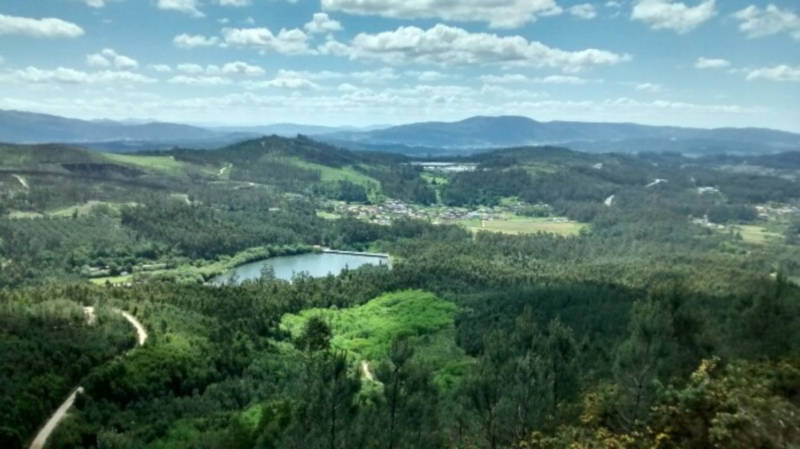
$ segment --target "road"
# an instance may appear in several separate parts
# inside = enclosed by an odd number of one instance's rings
[[[78,394],[83,393],[83,387],[78,386],[60,406],[38,433],[29,447],[29,449],[43,449],[47,440],[58,425],[66,416],[68,411],[72,406]],[[113,309],[120,314],[136,329],[138,346],[142,346],[146,342],[148,335],[144,327],[134,316],[129,313],[119,309]],[[85,307],[84,310],[87,316],[87,322],[92,325],[95,320],[94,307]]]

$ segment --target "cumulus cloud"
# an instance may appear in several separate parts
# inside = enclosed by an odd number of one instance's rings
[[[589,3],[585,3],[581,4],[575,5],[566,10],[571,14],[582,19],[589,20],[594,19],[597,15],[595,7]]]
[[[635,90],[652,93],[657,93],[663,91],[663,85],[652,83],[647,82],[643,83],[640,83],[635,86]]]
[[[249,64],[242,61],[235,61],[219,65],[209,65],[203,66],[198,64],[188,63],[180,64],[176,66],[176,70],[183,73],[194,75],[202,74],[214,76],[225,75],[238,75],[250,77],[256,77],[264,75],[265,71],[261,67]]]
[[[353,72],[349,75],[354,78],[359,80],[364,83],[378,83],[388,81],[396,80],[400,78],[400,75],[392,68],[387,67],[376,70]]]
[[[411,26],[375,34],[363,33],[357,34],[348,45],[331,39],[319,48],[320,53],[345,56],[355,60],[378,60],[391,64],[404,64],[411,63],[434,64],[445,66],[456,65],[495,64],[558,68],[568,72],[576,72],[591,66],[612,65],[627,61],[631,56],[598,49],[587,49],[576,51],[568,51],[549,47],[537,41],[530,41],[520,36],[502,36],[486,33],[472,33],[460,28],[439,24],[427,30]]]
[[[325,13],[314,13],[312,20],[304,25],[304,29],[309,33],[314,34],[320,34],[333,32],[342,30],[341,23],[332,19]]]
[[[115,71],[107,70],[95,72],[85,72],[69,68],[59,67],[53,70],[40,69],[36,67],[30,66],[22,70],[18,70],[12,73],[10,77],[12,80],[30,83],[51,84],[95,84],[121,82],[128,83],[153,83],[157,81],[149,77],[128,71]]]
[[[198,9],[199,4],[199,0],[158,0],[157,5],[158,9],[175,11],[187,14],[193,17],[205,17],[205,14]]]
[[[755,5],[751,5],[734,13],[733,17],[740,21],[739,27],[740,31],[744,32],[749,38],[755,38],[783,33],[783,32],[790,33],[794,39],[800,40],[800,17],[792,11],[787,10],[783,10],[773,4],[769,4],[766,8],[762,9]]]
[[[201,35],[191,35],[184,33],[176,36],[173,40],[173,44],[178,48],[189,49],[200,47],[208,47],[216,45],[219,41],[219,38],[215,36],[209,37]]]
[[[223,86],[229,85],[233,82],[229,79],[217,76],[196,76],[178,75],[169,79],[168,82],[172,84],[178,84],[192,86],[200,86],[204,87]]]
[[[322,0],[321,4],[324,10],[345,12],[350,14],[369,15],[403,19],[431,19],[436,18],[451,21],[474,22],[487,22],[492,28],[514,28],[536,21],[538,17],[561,14],[563,11],[554,0],[390,0]]]
[[[444,79],[448,77],[448,75],[435,71],[423,71],[421,72],[412,73],[413,77],[414,76],[421,82],[433,82],[438,81]]]
[[[0,14],[0,35],[8,35],[13,34],[41,38],[75,38],[83,35],[84,31],[81,27],[73,23],[56,18],[48,18],[36,19],[14,16]]]
[[[695,68],[700,69],[720,69],[729,67],[731,65],[730,62],[724,59],[711,58],[699,57],[695,63]]]
[[[105,0],[85,0],[85,3],[89,6],[95,8],[101,8],[105,6]]]
[[[221,67],[221,72],[225,74],[241,75],[251,77],[255,77],[264,75],[265,71],[261,67],[249,64],[245,62],[239,61],[227,63]]]
[[[310,51],[308,44],[309,37],[306,33],[298,29],[281,29],[277,35],[273,34],[268,28],[224,28],[222,32],[224,44],[228,46],[247,47],[256,49],[264,53],[271,52],[275,52],[283,54],[295,54],[306,53]]]
[[[780,82],[800,82],[800,66],[778,65],[779,66],[764,68],[760,68],[749,71],[747,75],[747,80],[764,80]]]
[[[257,82],[249,82],[244,84],[246,88],[251,89],[279,88],[283,89],[300,90],[315,90],[320,89],[319,85],[308,78],[301,72],[281,70],[272,80]]]
[[[135,59],[119,54],[114,50],[109,48],[105,48],[101,52],[88,55],[86,59],[89,66],[96,67],[109,67],[113,66],[118,69],[125,70],[133,69],[138,67],[138,63]]]
[[[525,75],[516,73],[510,73],[501,75],[485,75],[480,77],[481,81],[487,84],[520,84],[524,83],[543,84],[557,84],[582,85],[594,82],[600,82],[600,80],[593,80],[575,76],[557,75],[552,75],[544,77],[529,77]]]
[[[172,72],[172,68],[168,65],[164,64],[155,64],[150,66],[150,69],[157,72],[162,73],[168,73]]]
[[[649,25],[654,29],[658,30],[667,29],[683,34],[693,30],[716,15],[715,0],[705,0],[695,6],[688,6],[684,3],[667,0],[638,0],[632,11],[631,19],[643,22]]]

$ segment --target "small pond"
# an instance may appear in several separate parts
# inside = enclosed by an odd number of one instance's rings
[[[256,280],[260,278],[264,266],[271,266],[276,278],[289,281],[297,274],[305,273],[313,277],[323,277],[329,274],[337,275],[345,269],[355,269],[365,265],[389,265],[388,257],[380,254],[352,253],[331,251],[327,252],[275,257],[253,262],[239,266],[212,279],[211,283],[217,285],[228,283],[233,278],[238,283],[248,280]]]

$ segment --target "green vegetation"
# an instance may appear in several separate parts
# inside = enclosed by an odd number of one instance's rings
[[[175,174],[180,172],[184,169],[185,164],[178,161],[172,156],[155,156],[108,153],[103,156],[113,162],[125,164],[134,165],[143,168],[161,171],[171,174]]]
[[[456,160],[477,168],[472,172],[427,172],[401,156],[352,152],[307,140],[270,137],[209,151],[183,150],[111,157],[62,146],[0,146],[0,447],[26,448],[37,428],[77,384],[86,388],[47,444],[54,448],[151,448],[502,449],[796,447],[800,442],[800,285],[800,169],[795,156],[691,158],[673,154],[589,155],[558,148],[513,148]],[[312,251],[316,245],[346,250],[371,250],[391,254],[392,268],[368,266],[319,279],[301,275],[288,283],[269,275],[237,285],[208,285],[209,277],[234,266],[266,257]],[[135,342],[130,326],[113,309],[125,309],[142,321],[150,336],[146,344],[120,358]],[[89,324],[83,306],[95,306],[98,320]]]
[[[473,232],[487,231],[488,232],[496,232],[515,235],[518,234],[533,234],[541,232],[565,236],[573,236],[577,235],[585,228],[585,224],[565,219],[540,218],[528,217],[509,217],[499,220],[482,220],[478,219],[464,220],[459,221],[458,223]]]
[[[297,339],[311,317],[319,318],[330,326],[332,333],[330,343],[333,348],[345,351],[351,359],[372,361],[377,363],[383,360],[396,340],[405,340],[414,347],[416,360],[448,380],[468,363],[461,350],[455,345],[453,321],[458,308],[452,303],[439,298],[430,293],[413,290],[382,295],[361,306],[341,310],[321,309],[308,309],[297,315],[286,315],[281,324]]]

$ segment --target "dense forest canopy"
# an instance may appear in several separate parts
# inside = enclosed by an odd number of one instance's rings
[[[47,441],[47,448],[710,448],[782,448],[800,445],[800,173],[797,153],[690,158],[677,154],[586,154],[555,147],[510,148],[464,158],[427,160],[346,150],[304,138],[264,137],[212,151],[181,149],[131,155],[107,154],[60,146],[0,145],[0,448],[26,448],[49,416],[79,385],[83,391]],[[389,253],[392,266],[368,266],[316,279],[300,273],[289,283],[266,271],[260,279],[216,287],[207,281],[237,265],[270,257],[319,251],[323,248]],[[149,336],[141,347],[122,310],[141,321]]]

